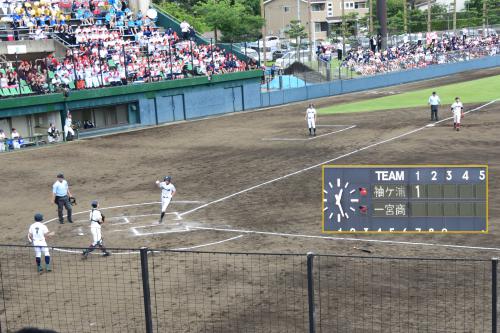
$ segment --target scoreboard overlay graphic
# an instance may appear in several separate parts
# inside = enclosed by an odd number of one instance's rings
[[[327,233],[488,233],[488,165],[323,165],[322,170],[322,232]]]

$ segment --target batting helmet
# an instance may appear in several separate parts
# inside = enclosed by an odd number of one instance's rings
[[[34,219],[36,222],[40,222],[43,221],[43,215],[39,213],[38,213],[34,215]]]
[[[170,182],[171,181],[171,177],[169,176],[165,176],[164,179],[164,181],[169,181]]]
[[[57,178],[59,178],[64,179],[64,177],[63,173],[59,173],[57,176]]]
[[[98,204],[98,202],[99,201],[95,200],[91,202],[91,206],[94,208],[97,208]]]

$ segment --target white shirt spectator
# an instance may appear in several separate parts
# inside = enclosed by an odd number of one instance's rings
[[[189,23],[185,21],[184,21],[180,23],[180,27],[182,32],[185,33],[189,32],[190,27],[191,27]]]

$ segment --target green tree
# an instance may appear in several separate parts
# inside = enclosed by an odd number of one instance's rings
[[[203,19],[203,18],[195,16],[189,12],[182,6],[175,2],[162,1],[158,4],[161,9],[173,16],[178,20],[181,21],[185,20],[191,24],[197,32],[201,33],[205,32],[209,30],[209,28]]]
[[[299,53],[301,41],[301,39],[307,37],[307,32],[306,34],[305,28],[300,22],[299,20],[291,20],[288,28],[285,32],[286,36],[287,34],[290,39],[295,39],[296,41],[297,53],[296,51],[297,57],[299,57]]]
[[[221,32],[223,36],[222,40],[230,42],[238,42],[251,36],[260,36],[260,29],[264,23],[261,17],[251,14],[249,8],[245,6],[243,2],[239,0],[205,0],[198,3],[194,8],[197,15],[203,18],[206,23],[214,32],[216,41],[218,38],[218,33]]]

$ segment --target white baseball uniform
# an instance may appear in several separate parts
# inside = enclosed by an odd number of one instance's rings
[[[308,108],[306,111],[306,116],[308,124],[308,128],[314,128],[316,127],[315,123],[316,115],[316,110],[313,108]]]
[[[31,225],[29,229],[29,233],[31,236],[32,243],[34,247],[36,257],[39,258],[41,257],[41,252],[43,251],[45,256],[50,256],[49,250],[45,239],[45,235],[49,232],[47,226],[40,222],[36,222]]]
[[[463,105],[460,101],[458,102],[454,102],[451,106],[452,111],[453,113],[454,123],[460,124],[463,107]]]
[[[90,227],[93,240],[92,246],[96,246],[103,243],[102,242],[101,226],[102,220],[102,216],[101,212],[97,209],[93,209],[90,213],[90,219],[91,223]]]
[[[162,193],[161,194],[162,212],[165,212],[173,196],[173,194],[176,190],[175,186],[171,183],[170,182],[167,186],[166,182],[160,182],[159,185],[160,188]]]

